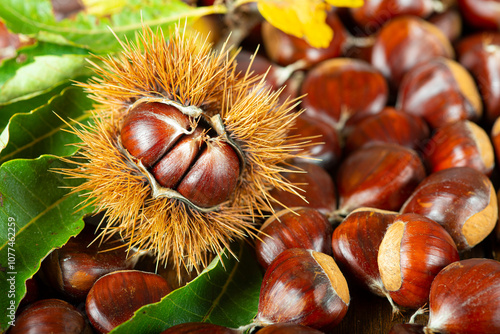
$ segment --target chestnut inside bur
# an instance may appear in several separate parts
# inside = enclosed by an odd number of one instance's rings
[[[236,186],[239,177],[241,160],[236,146],[227,140],[221,124],[214,124],[198,115],[190,116],[188,111],[184,111],[173,105],[157,102],[143,102],[132,108],[123,121],[121,132],[121,142],[123,146],[135,159],[139,160],[158,184],[153,186],[163,188],[160,192],[163,196],[178,198],[201,208],[210,208],[216,206],[229,199]]]

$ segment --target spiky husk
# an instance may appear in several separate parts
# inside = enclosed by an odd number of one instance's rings
[[[196,36],[185,36],[178,26],[167,42],[160,31],[154,32],[145,26],[135,43],[123,42],[123,53],[117,57],[100,58],[102,66],[92,63],[99,77],[82,85],[97,103],[94,112],[95,125],[72,129],[83,141],[79,144],[81,157],[77,169],[62,170],[67,176],[87,179],[73,191],[84,191],[88,196],[81,205],[95,205],[98,211],[104,211],[106,217],[102,237],[117,233],[128,242],[129,247],[154,253],[159,262],[165,263],[169,258],[178,269],[182,266],[198,270],[207,265],[208,253],[219,254],[232,241],[255,233],[254,221],[272,211],[271,204],[274,200],[268,193],[273,187],[296,193],[298,188],[282,177],[280,173],[293,170],[287,163],[306,143],[286,136],[299,113],[291,113],[293,101],[282,104],[278,102],[279,92],[272,92],[265,87],[264,78],[251,79],[249,73],[237,76],[233,57],[227,50],[216,52]],[[201,212],[180,201],[167,198],[153,198],[147,179],[130,159],[123,154],[118,141],[121,121],[133,103],[142,98],[163,98],[184,104],[197,106],[210,116],[220,114],[229,137],[240,147],[245,159],[245,166],[235,191],[229,200],[223,203],[217,211]]]

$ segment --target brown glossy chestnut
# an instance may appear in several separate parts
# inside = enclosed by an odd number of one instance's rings
[[[429,304],[429,320],[424,333],[500,333],[500,318],[498,310],[500,309],[500,262],[490,259],[473,258],[452,263],[443,269],[435,278],[431,286]]]
[[[255,242],[255,251],[260,265],[266,270],[273,260],[283,251],[290,248],[298,248],[309,249],[331,255],[331,238],[333,230],[327,219],[316,209],[305,207],[297,207],[290,210],[285,209],[277,213],[266,220],[260,229],[257,240]]]
[[[71,299],[78,300],[84,300],[95,281],[100,277],[106,274],[119,270],[132,269],[137,258],[128,256],[133,255],[124,247],[118,247],[124,244],[116,238],[102,242],[97,241],[93,242],[96,237],[94,233],[95,227],[87,224],[80,234],[75,237],[70,238],[66,244],[59,249],[52,251],[42,263],[41,268],[41,273],[47,284]]]
[[[436,26],[417,17],[413,16],[400,16],[388,22],[380,29],[373,47],[371,57],[371,62],[389,81],[393,90],[399,87],[404,75],[417,64],[427,62],[433,58],[438,57],[454,58],[454,51],[449,41],[446,37]]]
[[[500,114],[500,91],[498,88],[500,85],[500,33],[496,32],[484,32],[464,38],[457,46],[459,53],[458,61],[471,72],[474,77],[483,100],[486,119],[492,123]]]
[[[427,124],[420,117],[403,112],[390,107],[386,107],[379,113],[367,116],[354,126],[345,141],[345,151],[352,152],[365,145],[369,145],[375,143],[392,143],[407,147],[415,150],[419,150],[429,137],[430,132]]]
[[[382,143],[384,144],[375,144],[361,148],[350,155],[341,163],[336,176],[339,201],[338,215],[345,215],[357,208],[364,207],[371,207],[385,210],[398,211],[402,205],[425,176],[425,169],[419,156],[414,150],[395,144]]]
[[[218,325],[204,322],[192,322],[180,324],[173,326],[166,330],[165,330],[159,334],[188,334],[192,333],[207,334],[237,334],[242,332],[233,329]]]
[[[500,1],[496,0],[458,0],[457,2],[467,24],[475,28],[489,30],[500,30],[500,20],[498,19],[500,16]]]
[[[424,159],[427,163],[429,168],[432,173],[445,169],[455,167],[471,167],[487,175],[490,175],[495,165],[495,159],[493,146],[487,133],[480,127],[476,124],[470,121],[462,120],[444,126],[438,129],[427,143],[424,150]]]
[[[274,189],[271,191],[271,195],[276,201],[272,203],[274,210],[279,211],[286,207],[310,207],[316,209],[327,217],[337,209],[337,199],[335,191],[334,183],[328,172],[321,167],[312,163],[299,163],[294,164],[303,170],[302,172],[292,173],[294,172],[285,173],[283,176],[291,182],[299,186],[304,191],[299,191],[299,194],[303,195],[305,200],[294,194],[287,192]]]
[[[148,169],[160,186],[176,191],[186,199],[195,205],[204,208],[214,207],[227,200],[234,190],[236,186],[240,171],[240,159],[235,147],[218,136],[212,127],[202,120],[187,115],[175,106],[158,102],[143,102],[133,107],[127,114],[123,121],[120,137],[123,148],[127,150],[130,155],[141,162],[144,167]],[[196,124],[195,128],[191,128],[191,124]]]
[[[164,278],[156,274],[134,270],[125,270],[111,273],[101,277],[95,283],[87,296],[85,307],[87,315],[93,327],[100,333],[107,333],[117,326],[131,318],[136,310],[145,305],[157,302],[172,290]]]
[[[305,108],[305,114],[331,124],[335,128],[341,123],[349,119],[348,124],[366,115],[380,112],[386,105],[388,98],[388,88],[386,80],[378,70],[365,61],[348,58],[338,58],[325,61],[310,70],[304,80],[301,90],[301,95],[306,94],[302,101],[302,107]]]
[[[303,249],[287,249],[280,254],[271,264],[265,273],[260,292],[258,311],[255,323],[264,326],[284,322],[299,324],[321,330],[330,330],[342,320],[346,313],[350,300],[349,292],[346,280],[332,257],[322,253]]]
[[[377,261],[382,281],[392,300],[397,304],[405,307],[418,308],[424,305],[428,300],[431,283],[440,270],[451,263],[459,260],[458,250],[452,238],[441,225],[423,216],[415,214],[403,214],[398,216],[388,228],[380,244]]]
[[[341,136],[337,129],[320,120],[302,113],[296,120],[295,128],[290,131],[290,136],[298,136],[311,138],[311,143],[307,146],[306,151],[308,153],[301,152],[301,157],[294,159],[295,162],[309,163],[313,163],[318,165],[328,171],[333,169],[339,162],[342,154],[341,143]]]
[[[498,205],[495,190],[490,180],[483,174],[469,167],[457,167],[440,171],[432,174],[422,181],[405,203],[401,209],[401,213],[416,213],[427,217],[442,225],[453,238],[459,250],[464,250],[472,248],[487,237],[495,227],[498,216]]]
[[[91,334],[92,330],[88,324],[83,314],[70,304],[60,299],[45,299],[36,302],[28,306],[16,317],[15,326],[11,326],[9,333],[14,334],[29,333],[33,334],[58,333]]]
[[[359,283],[373,293],[380,296],[387,296],[387,292],[382,282],[377,264],[377,260],[379,248],[388,226],[392,224],[396,218],[398,214],[397,212],[387,211],[371,208],[359,208],[350,213],[335,229],[332,238],[332,249],[334,257],[338,264],[358,280]]]
[[[433,129],[461,120],[478,120],[482,115],[482,104],[479,92],[471,75],[462,65],[452,60],[444,58],[435,58],[412,68],[404,77],[399,88],[396,105],[397,108],[409,113],[423,117]]]
[[[400,1],[402,0],[383,0],[381,1],[365,1],[363,6],[349,9],[352,16],[355,21],[362,30],[370,34],[374,33],[387,22],[396,17],[406,15],[411,15],[426,18],[434,11],[436,2],[432,0]]]

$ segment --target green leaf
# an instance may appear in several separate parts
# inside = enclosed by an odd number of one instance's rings
[[[86,49],[68,45],[62,45],[44,42],[40,42],[21,48],[17,52],[16,57],[4,61],[0,63],[0,88],[4,85],[6,81],[14,77],[17,71],[21,68],[35,61],[36,57],[52,55],[52,56],[73,55],[79,55],[88,56],[90,52]]]
[[[243,326],[250,324],[257,313],[259,295],[262,278],[261,271],[256,261],[253,250],[247,245],[235,244],[232,250],[239,260],[231,256],[223,255],[223,263],[217,258],[194,280],[183,287],[174,291],[165,297],[158,303],[145,306],[138,310],[133,318],[114,329],[111,334],[128,333],[158,333],[176,324],[190,322],[208,322],[232,328]]]
[[[65,82],[57,86],[52,87],[43,91],[39,92],[39,94],[25,99],[21,99],[14,101],[3,103],[0,104],[0,133],[4,130],[8,123],[11,117],[18,113],[27,113],[36,109],[48,103],[49,99],[58,94],[65,88],[72,84],[71,82]],[[78,81],[83,82],[87,80],[87,76],[82,78],[77,78]]]
[[[89,207],[77,211],[76,207],[81,199],[78,194],[68,195],[69,191],[66,187],[77,186],[81,181],[73,179],[68,179],[49,170],[56,168],[73,168],[70,164],[62,162],[59,158],[51,156],[44,156],[34,160],[14,160],[4,163],[0,168],[0,234],[0,299],[0,331],[7,330],[9,319],[8,307],[12,304],[17,308],[20,300],[26,292],[25,281],[38,271],[41,261],[51,251],[65,244],[70,237],[79,233],[84,225],[82,219],[83,215],[90,212],[93,208]],[[11,290],[15,295],[10,295]],[[14,282],[11,287],[10,281]]]
[[[18,100],[36,95],[45,90],[65,82],[78,76],[90,73],[90,71],[87,67],[86,56],[80,55],[70,55],[56,56],[48,55],[35,58],[34,62],[22,67],[17,70],[15,76],[6,81],[0,88],[0,103],[4,103],[11,100]]]
[[[55,96],[45,105],[37,109],[30,113],[17,114],[10,120],[8,125],[0,137],[0,164],[8,160],[16,158],[36,158],[43,154],[50,154],[58,156],[68,156],[74,154],[77,149],[74,145],[68,145],[79,141],[78,137],[74,134],[66,131],[69,127],[64,121],[74,125],[76,121],[80,123],[88,124],[91,114],[86,111],[92,109],[92,102],[82,88],[76,87],[68,87],[62,91],[59,95]]]
[[[161,27],[167,32],[168,28],[181,21],[206,15],[226,12],[227,8],[223,6],[190,7],[180,0],[127,0],[127,4],[117,13],[108,18],[104,17],[97,17],[80,13],[73,19],[56,20],[53,14],[50,0],[1,0],[0,5],[0,14],[10,29],[15,32],[31,35],[36,35],[39,39],[46,38],[53,41],[58,35],[66,40],[89,48],[97,52],[111,52],[121,50],[120,45],[109,28],[110,27],[122,41],[125,37],[129,39],[133,39],[136,31],[140,30],[144,24],[152,28]]]

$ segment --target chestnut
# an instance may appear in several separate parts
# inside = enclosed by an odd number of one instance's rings
[[[392,143],[407,147],[416,150],[420,149],[422,144],[429,138],[429,128],[425,122],[420,117],[399,111],[391,107],[386,107],[379,113],[372,115],[368,115],[355,125],[345,140],[345,148],[347,152],[352,152],[361,147],[367,145],[374,143]]]
[[[306,207],[296,207],[298,208],[285,209],[277,213],[266,220],[261,227],[255,245],[255,249],[259,263],[266,270],[273,260],[283,251],[290,248],[298,248],[309,249],[328,254],[331,254],[331,241],[332,229],[331,225],[325,217],[320,212],[315,209]]]
[[[398,91],[396,107],[406,112],[423,117],[433,129],[461,120],[478,120],[482,115],[482,104],[480,94],[470,73],[461,65],[455,61],[444,58],[435,58],[412,68],[404,77]]]
[[[294,164],[303,170],[302,172],[294,172],[284,173],[283,176],[291,182],[299,186],[303,192],[299,191],[298,193],[304,196],[305,200],[298,196],[289,192],[274,189],[270,192],[275,201],[272,204],[274,209],[278,211],[286,208],[306,206],[316,209],[324,215],[329,217],[331,213],[335,211],[337,207],[337,199],[333,181],[328,172],[321,167],[312,163],[298,162]]]
[[[380,1],[365,1],[363,6],[355,8],[349,8],[350,13],[359,27],[369,34],[374,33],[387,22],[396,17],[406,15],[411,15],[426,18],[434,11],[436,2],[432,0],[416,0],[412,1],[392,0],[384,0]]]
[[[397,211],[425,176],[425,170],[421,159],[414,150],[395,144],[382,143],[363,147],[349,155],[341,164],[337,173],[337,180],[339,199],[339,208],[336,212],[341,215],[346,215],[351,211],[360,207],[372,207],[385,210]]]
[[[346,313],[350,300],[347,282],[332,257],[322,253],[303,249],[287,249],[275,258],[265,273],[260,292],[258,311],[255,321],[255,325],[264,326],[284,322],[299,324],[325,331],[330,330],[342,320]]]
[[[207,334],[236,334],[241,333],[240,331],[214,324],[202,322],[192,322],[186,323],[176,325],[169,328],[159,334],[188,334],[192,333]]]
[[[431,286],[429,302],[429,320],[425,329],[426,333],[500,333],[500,262],[490,259],[473,258],[453,263],[444,268],[435,278]]]
[[[43,261],[41,265],[41,273],[44,280],[49,285],[66,296],[74,300],[84,300],[95,281],[100,277],[106,274],[119,270],[132,269],[138,257],[126,257],[133,254],[128,253],[122,242],[115,238],[102,242],[97,241],[93,242],[95,238],[94,231],[95,227],[87,224],[82,231],[75,237],[70,238],[66,244],[59,249],[52,251]]]
[[[160,276],[152,273],[133,270],[126,270],[122,271],[117,271],[103,276],[96,281],[88,293],[85,306],[87,315],[93,327],[100,333],[107,333],[117,326],[131,318],[136,310],[145,305],[157,302],[171,291],[171,289],[166,280]]]
[[[437,223],[423,216],[415,214],[403,214],[398,216],[388,228],[380,244],[377,261],[381,278],[385,288],[394,302],[401,306],[415,308],[423,306],[428,300],[431,283],[440,270],[451,263],[459,260],[459,255],[454,241],[445,229]]]
[[[393,90],[399,86],[404,75],[417,64],[427,62],[433,58],[439,57],[454,58],[454,51],[449,41],[446,37],[436,26],[417,17],[413,16],[401,16],[393,19],[385,24],[379,31],[372,49],[371,58],[372,63],[389,81]]]
[[[483,129],[476,124],[470,121],[462,120],[444,126],[438,129],[425,146],[424,153],[424,160],[428,163],[431,173],[445,169],[455,167],[471,167],[487,175],[491,174],[495,164],[494,150],[488,135]]]
[[[322,62],[307,73],[301,88],[301,95],[305,95],[302,101],[302,106],[305,110],[306,115],[319,119],[336,127],[340,127],[344,119],[351,123],[365,115],[377,113],[383,109],[388,99],[388,85],[381,73],[367,62],[361,60],[346,58],[336,58]]]
[[[401,213],[417,213],[435,221],[443,226],[453,238],[459,250],[466,250],[475,246],[490,234],[496,225],[498,216],[498,206],[495,190],[490,180],[483,174],[474,169],[467,167],[456,167],[443,170],[432,174],[422,181],[401,208]]]
[[[500,2],[497,0],[457,0],[461,12],[467,24],[475,28],[489,30],[500,30],[500,20],[498,19],[500,16]]]
[[[428,18],[427,21],[433,24],[445,34],[449,41],[453,42],[459,39],[462,33],[463,27],[462,18],[458,9],[454,7],[451,7],[444,11],[445,12],[436,13]]]
[[[359,283],[373,293],[380,296],[387,296],[387,292],[382,282],[377,264],[377,260],[379,248],[388,226],[392,224],[399,213],[391,211],[385,211],[367,207],[354,210],[335,228],[332,238],[332,249],[334,257],[338,264],[358,280]]]
[[[9,333],[13,334],[24,333],[38,333],[42,334],[49,333],[60,333],[91,334],[92,330],[88,324],[83,314],[70,304],[60,299],[44,299],[29,305],[16,317],[15,326],[11,326]]]
[[[240,173],[240,157],[236,147],[228,141],[223,140],[215,131],[216,124],[210,124],[208,120],[196,119],[186,114],[176,106],[159,102],[138,102],[130,110],[123,121],[120,137],[123,147],[131,156],[139,161],[148,170],[160,187],[176,192],[178,197],[195,205],[202,208],[209,208],[217,206],[228,199],[235,189]]]

